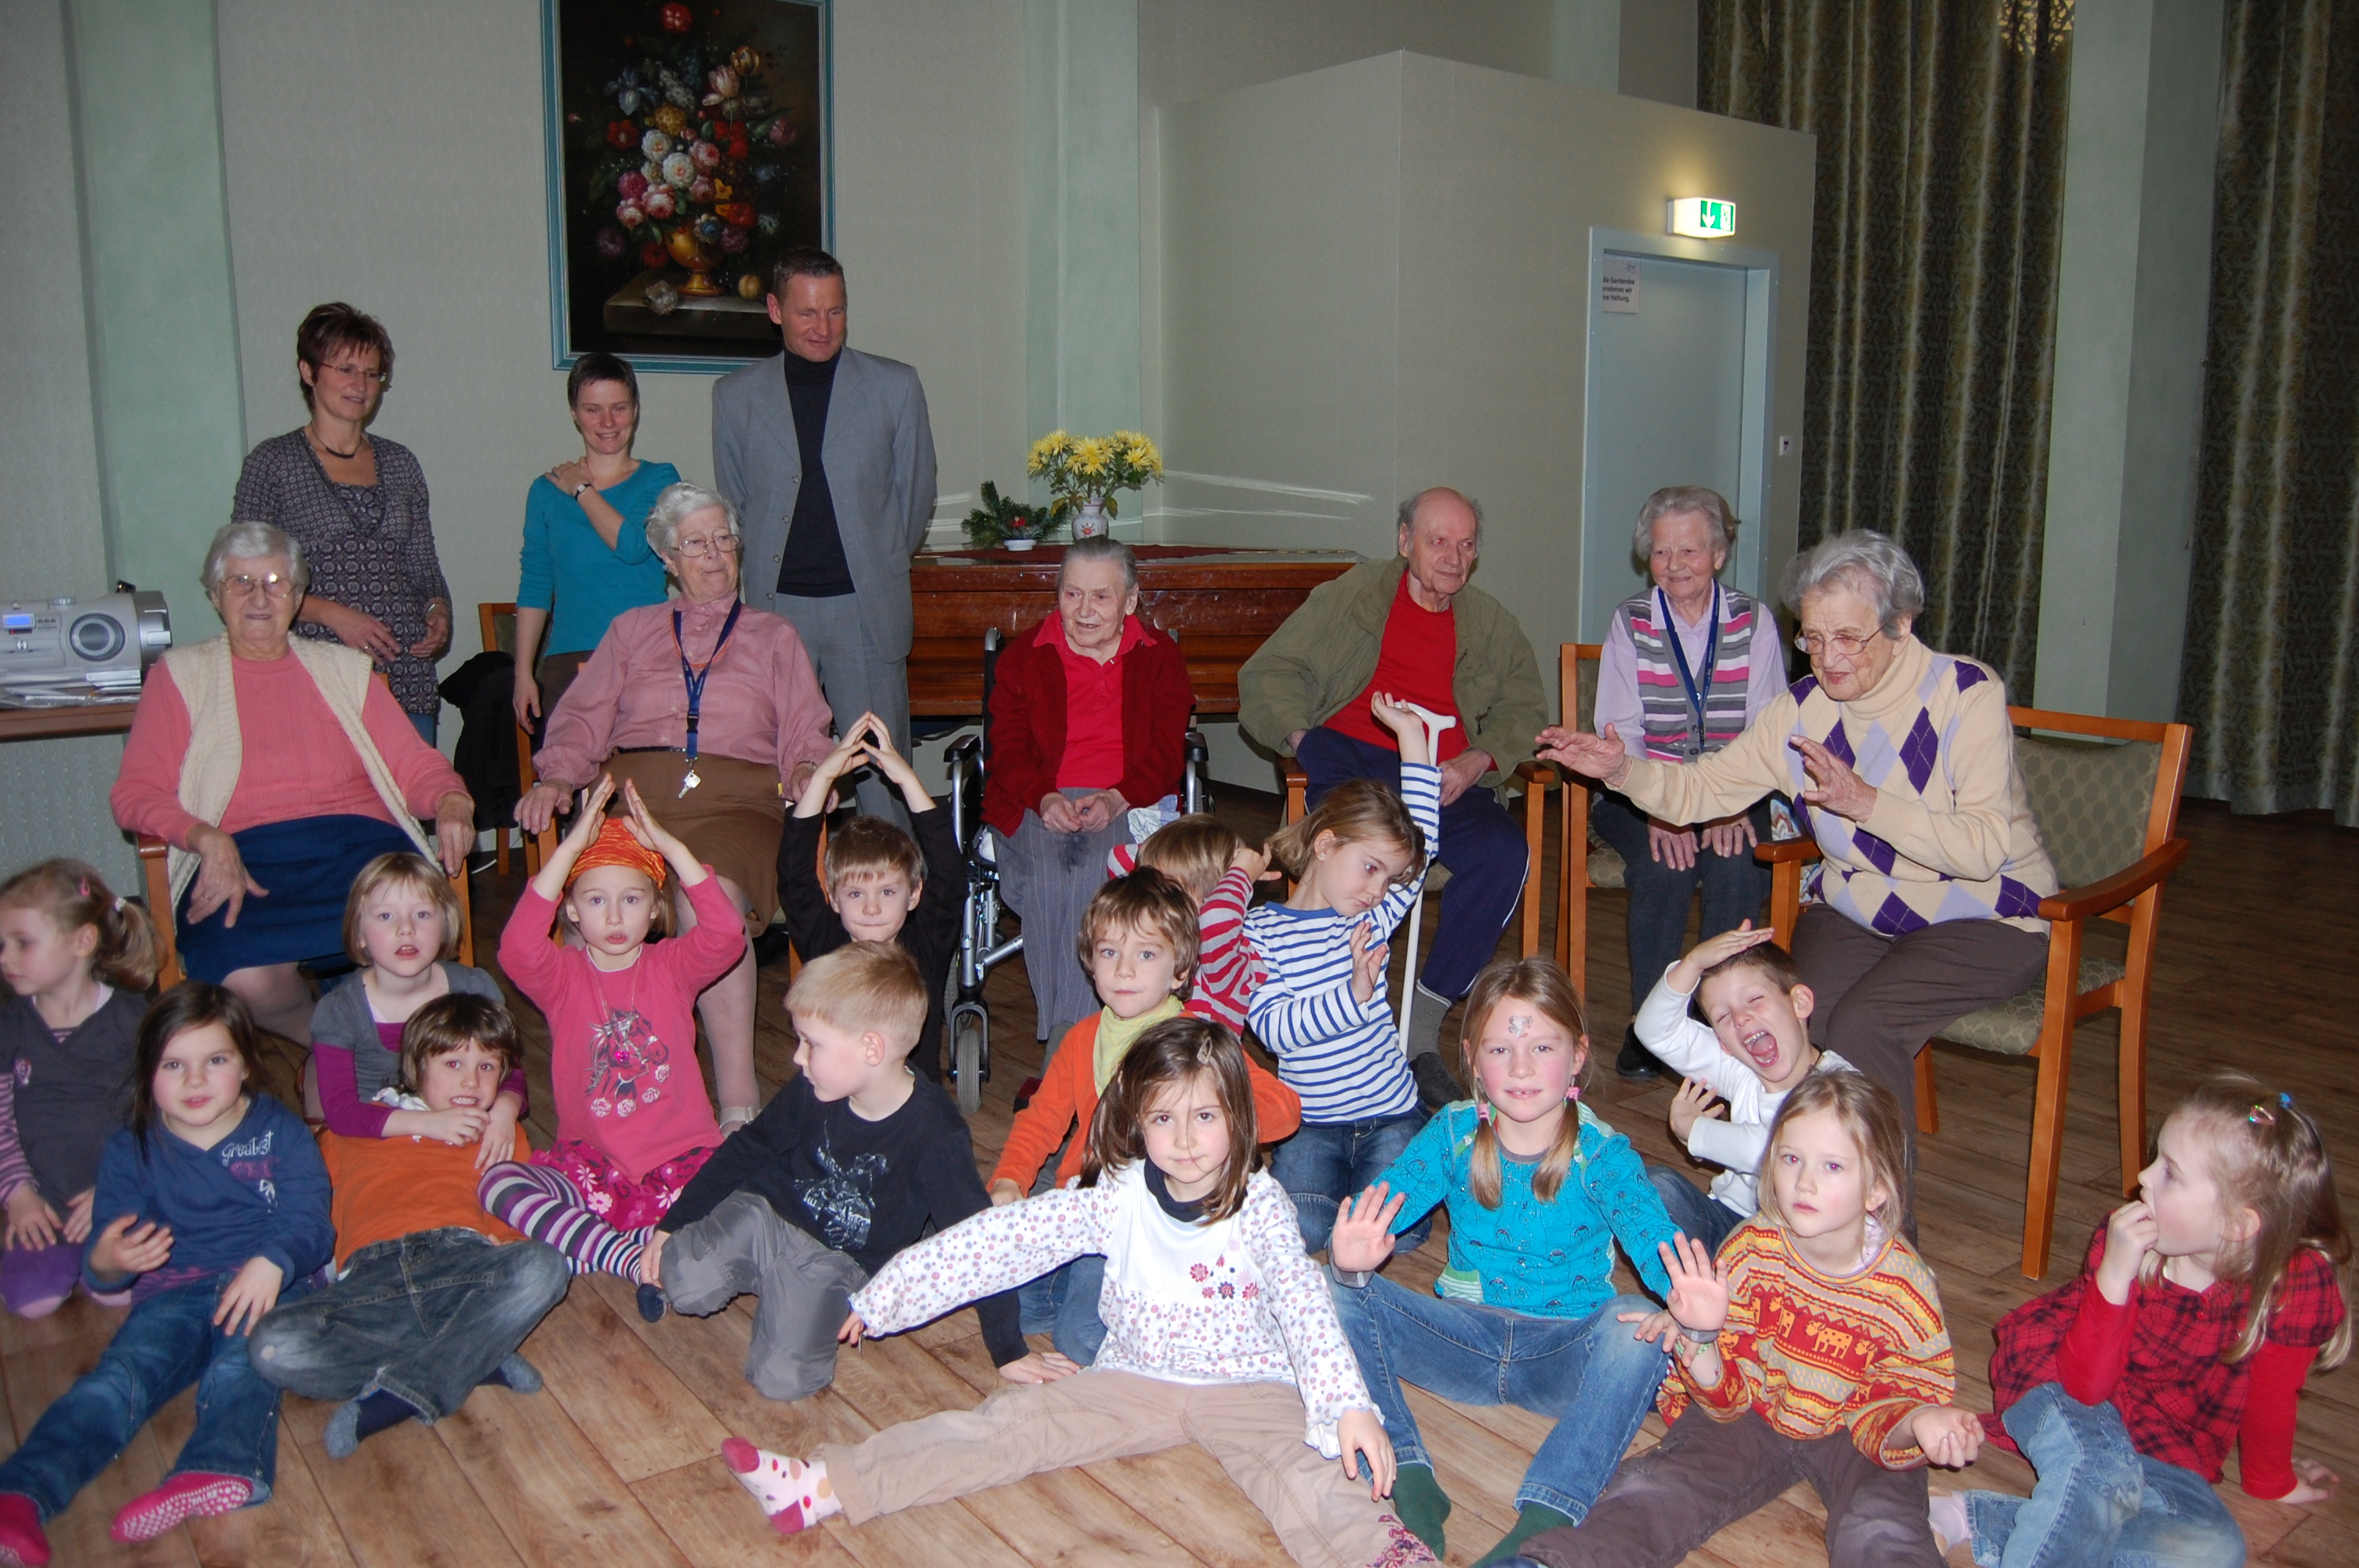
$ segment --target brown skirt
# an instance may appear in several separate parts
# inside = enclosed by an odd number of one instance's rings
[[[742,890],[750,903],[749,926],[756,933],[767,925],[777,909],[777,862],[785,816],[781,784],[774,765],[710,755],[701,755],[695,765],[701,783],[682,797],[680,785],[689,765],[684,753],[672,752],[615,752],[603,765],[619,788],[625,782],[636,783],[651,816],[702,861]]]

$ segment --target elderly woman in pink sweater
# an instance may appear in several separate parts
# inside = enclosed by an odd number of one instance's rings
[[[119,826],[168,841],[179,951],[186,972],[239,993],[263,1028],[307,1044],[312,998],[300,964],[343,957],[342,915],[352,879],[373,858],[389,850],[418,849],[459,875],[474,838],[473,801],[446,759],[422,740],[364,652],[288,636],[310,579],[301,545],[267,523],[231,523],[214,536],[201,579],[225,629],[222,637],[172,650],[147,676],[111,801]]]

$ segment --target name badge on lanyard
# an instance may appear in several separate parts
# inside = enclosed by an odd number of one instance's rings
[[[688,698],[685,750],[688,765],[678,796],[683,797],[701,783],[696,765],[699,749],[699,730],[701,696],[709,675],[739,620],[744,602],[734,603],[711,654],[701,667],[692,665],[685,654],[682,635],[683,613],[676,609],[672,615],[676,649],[679,653]]]
[[[1721,591],[1716,583],[1712,591],[1706,645],[1700,679],[1691,670],[1665,593],[1658,587],[1656,594],[1662,615],[1662,625],[1692,715],[1690,734],[1679,749],[1690,761],[1706,753],[1706,708],[1716,667],[1720,622]]]

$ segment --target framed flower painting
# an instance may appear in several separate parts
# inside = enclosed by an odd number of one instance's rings
[[[764,305],[771,265],[787,247],[828,244],[832,225],[828,0],[542,0],[553,359],[560,370],[588,351],[616,352],[643,371],[723,372],[779,351],[779,335]]]

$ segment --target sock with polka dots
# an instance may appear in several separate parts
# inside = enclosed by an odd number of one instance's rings
[[[780,1534],[794,1534],[842,1511],[842,1503],[829,1482],[824,1461],[804,1462],[759,1449],[741,1439],[732,1438],[723,1444],[723,1456],[743,1487],[756,1498]]]

